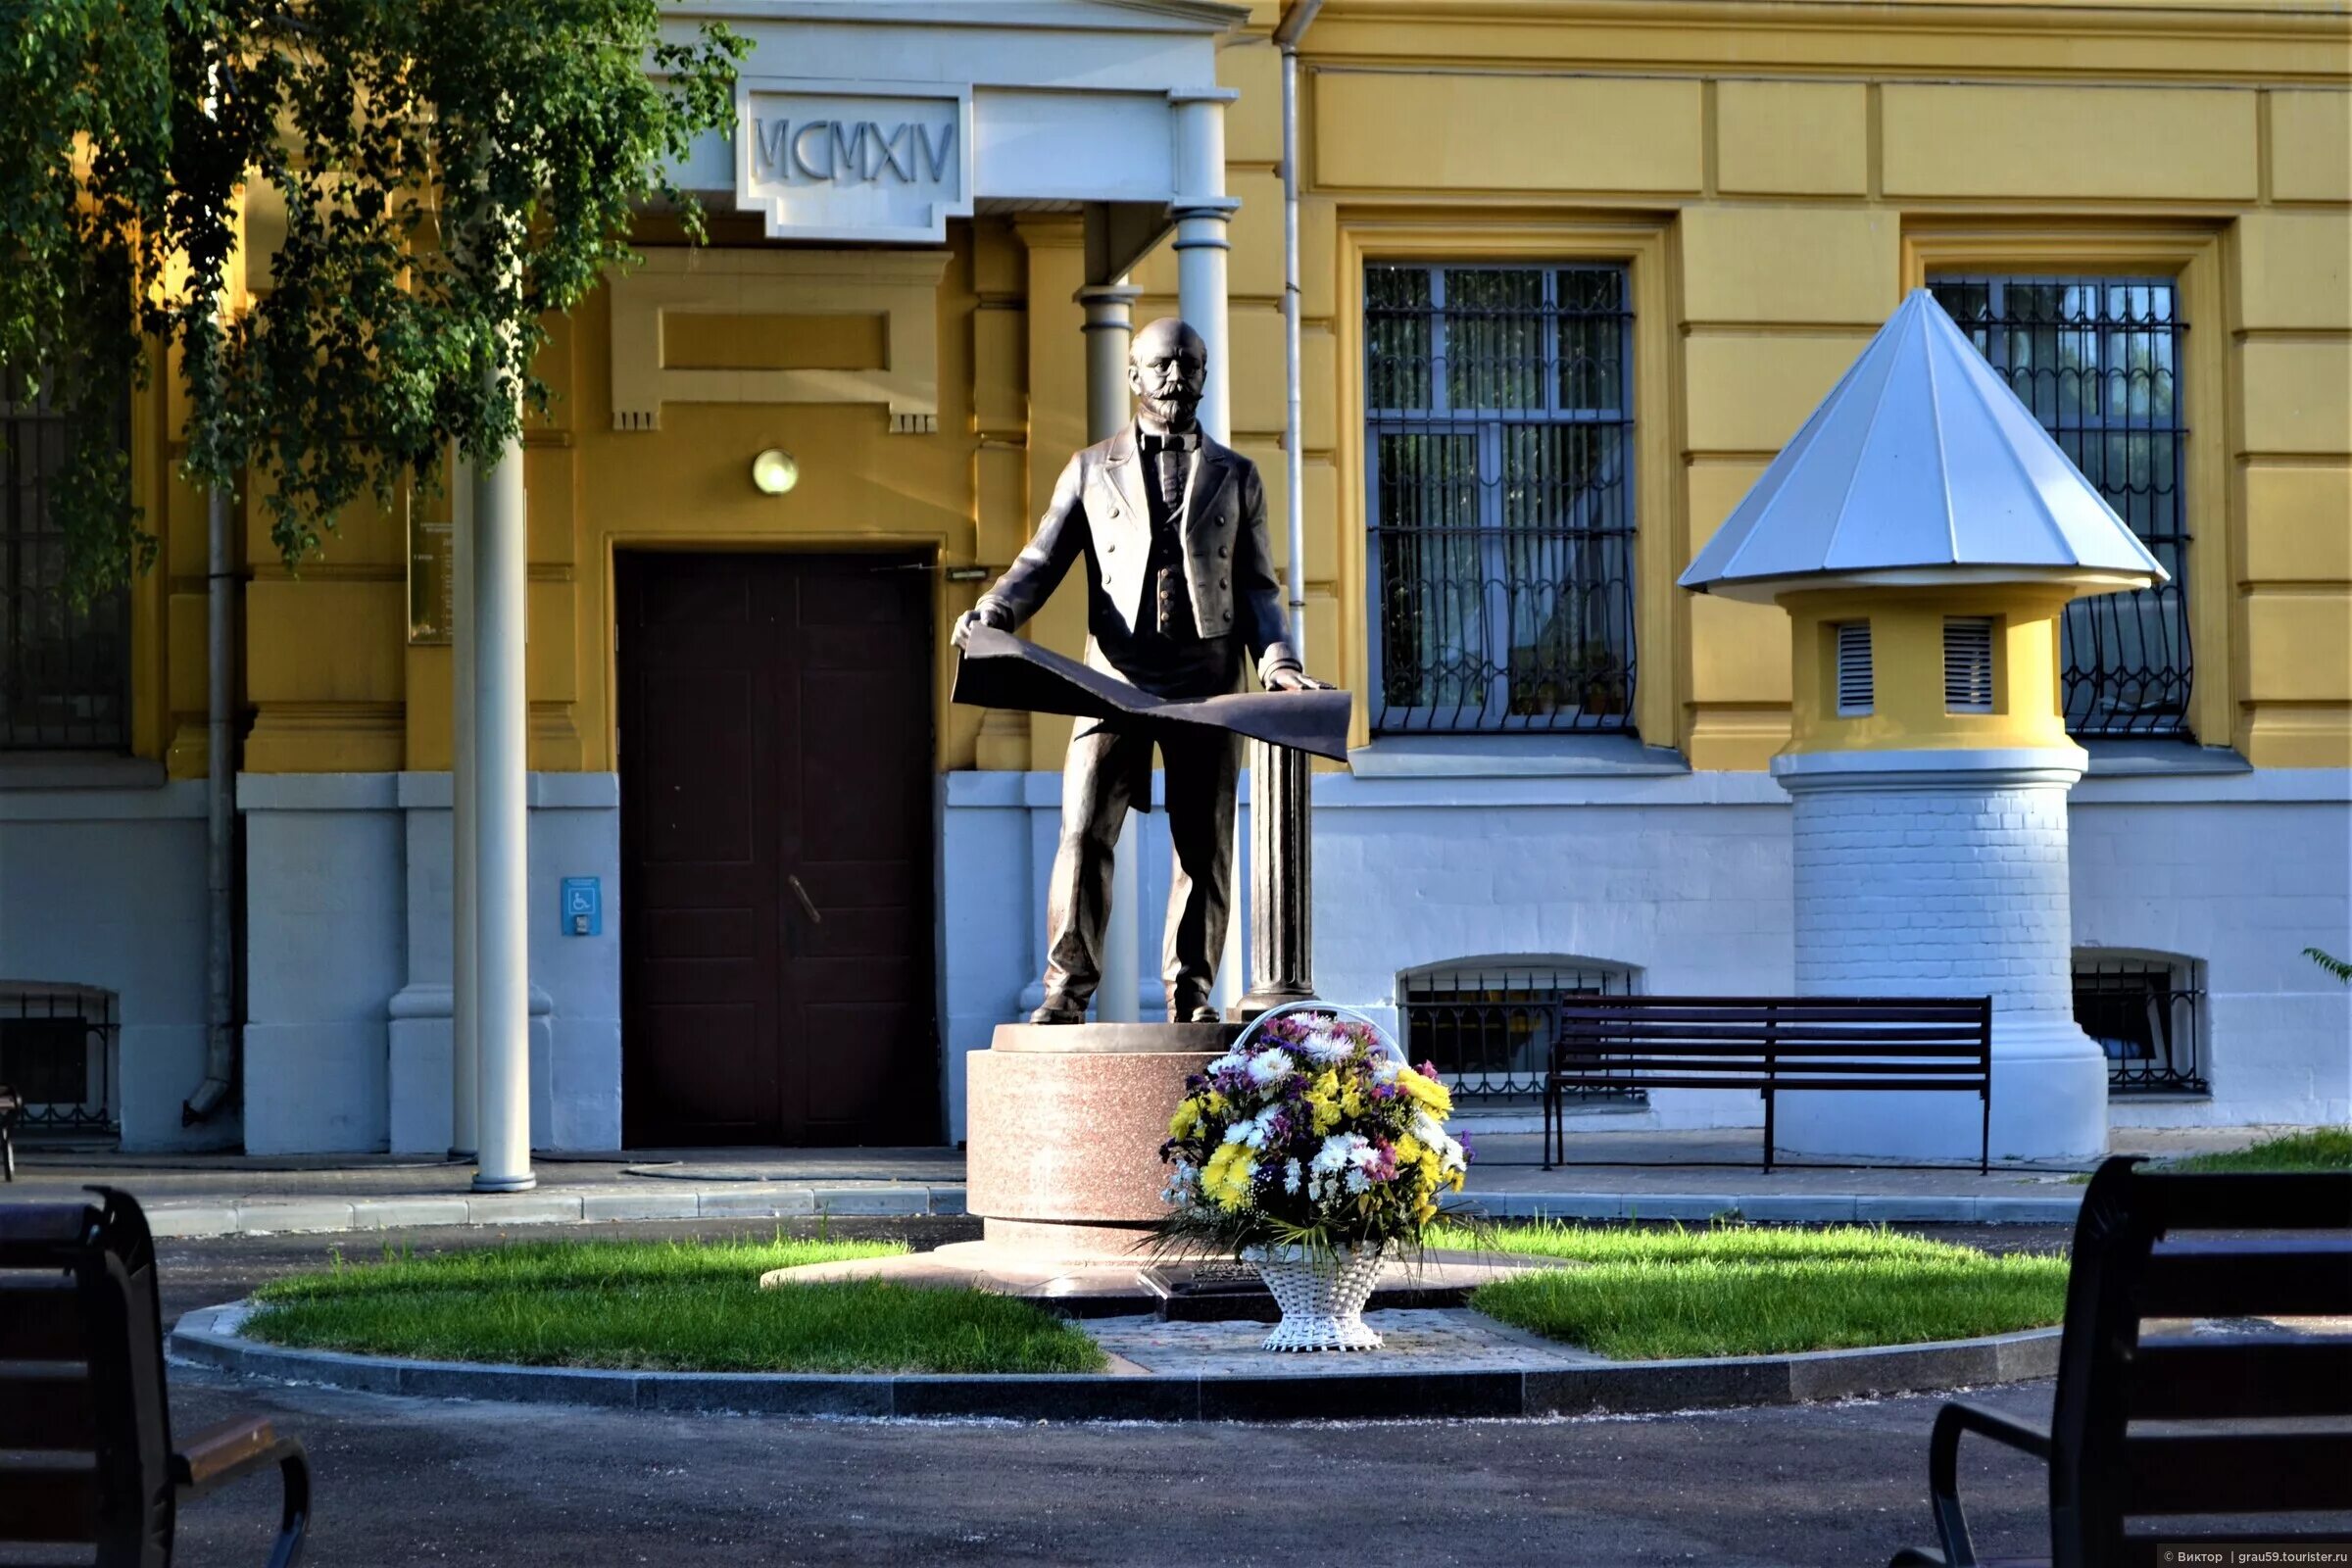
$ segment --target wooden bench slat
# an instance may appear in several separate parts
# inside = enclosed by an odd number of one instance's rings
[[[2335,1430],[2127,1435],[2123,1450],[2124,1510],[2128,1516],[2197,1514],[2250,1514],[2352,1508],[2352,1429]]]
[[[2169,1238],[2154,1245],[2133,1298],[2143,1318],[2189,1318],[2331,1314],[2352,1300],[2352,1236],[2300,1238]]]
[[[1649,1028],[1630,1026],[1585,1027],[1568,1023],[1554,1037],[1564,1046],[1593,1043],[1608,1047],[1670,1044],[1685,1045],[1696,1050],[1754,1051],[1770,1046],[1774,1050],[1886,1054],[1913,1050],[1929,1053],[1982,1054],[1986,1048],[1977,1031],[1960,1034],[1887,1031],[1835,1034],[1800,1031],[1781,1033],[1758,1030],[1683,1026]]]
[[[2159,1229],[2171,1231],[2248,1227],[2248,1215],[2260,1215],[2254,1223],[2267,1230],[2352,1229],[2352,1172],[2257,1173],[2253,1172],[2179,1173],[2150,1172],[2142,1176],[2134,1194],[2145,1194],[2148,1219]]]
[[[62,1275],[0,1274],[0,1360],[30,1361],[79,1361],[87,1356],[86,1337],[75,1313],[74,1284],[70,1277]]]
[[[15,1465],[0,1469],[0,1542],[34,1544],[92,1543],[99,1524],[99,1490],[94,1465],[50,1462]]]
[[[0,1363],[0,1449],[42,1450],[91,1450],[96,1443],[96,1415],[86,1368],[78,1363]]]
[[[2249,1416],[2296,1417],[2352,1414],[2352,1338],[2295,1339],[2250,1334],[2180,1335],[2143,1337],[2134,1355],[2127,1408],[2131,1419],[2198,1420]]]
[[[1642,1054],[1567,1052],[1562,1054],[1562,1071],[1592,1070],[1592,1064],[1605,1063],[1634,1071],[1675,1071],[1748,1072],[1760,1078],[1831,1073],[1901,1075],[1974,1073],[1982,1077],[1982,1062],[1976,1058],[1952,1059],[1902,1058],[1883,1062],[1860,1057],[1827,1056],[1769,1061],[1761,1055],[1747,1058],[1701,1053],[1685,1054],[1654,1050]]]

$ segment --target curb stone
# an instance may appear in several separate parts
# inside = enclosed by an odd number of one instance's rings
[[[151,1204],[146,1210],[156,1237],[176,1239],[277,1233],[334,1233],[427,1225],[509,1226],[714,1218],[795,1218],[824,1213],[859,1217],[948,1217],[967,1214],[964,1187],[879,1183],[869,1186],[715,1184],[706,1189],[550,1190],[516,1195],[425,1195],[336,1200],[310,1199]],[[1548,1194],[1467,1192],[1446,1204],[1501,1219],[1707,1221],[1724,1214],[1767,1222],[1960,1223],[2072,1224],[2079,1209],[2082,1188],[2061,1195],[2029,1197],[1907,1196],[1856,1194],[1637,1194],[1575,1192]]]
[[[1396,1371],[1335,1357],[1337,1371],[1273,1376],[1176,1374],[845,1375],[617,1371],[396,1359],[269,1346],[240,1333],[250,1302],[189,1311],[173,1326],[168,1346],[174,1359],[238,1375],[382,1394],[677,1412],[719,1411],[781,1415],[1039,1420],[1260,1421],[1527,1416],[1654,1413],[1749,1405],[1773,1405],[2034,1380],[2055,1374],[2060,1334],[2055,1328],[1964,1341],[1770,1356],[1679,1360],[1523,1370]]]

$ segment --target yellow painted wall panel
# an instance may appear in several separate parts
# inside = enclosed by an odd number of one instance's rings
[[[250,699],[263,706],[275,702],[398,702],[404,693],[407,609],[404,581],[263,580],[250,583],[247,594],[247,677]]]
[[[1027,323],[1025,311],[1002,308],[983,308],[973,314],[975,375],[974,402],[978,430],[985,435],[1026,434],[1027,399],[1024,375]]]
[[[2241,345],[2238,384],[2242,401],[2243,449],[2259,453],[2352,454],[2352,337],[2315,340],[2257,339]]]
[[[1688,496],[1690,550],[1693,556],[1723,523],[1766,469],[1764,460],[1748,462],[1701,463],[1687,469],[1686,492]],[[1678,571],[1689,564],[1687,560],[1675,563]]]
[[[169,678],[169,705],[172,711],[204,714],[208,710],[208,601],[204,592],[170,594],[167,611]]]
[[[576,555],[576,524],[574,487],[574,451],[567,447],[531,445],[525,448],[527,557],[533,563],[571,563]],[[742,454],[743,470],[747,473],[752,453]]]
[[[1270,39],[1237,39],[1218,52],[1217,64],[1218,84],[1240,91],[1240,99],[1227,107],[1225,127],[1227,159],[1231,163],[1277,163],[1281,155],[1281,55]]]
[[[2352,465],[2337,466],[2272,466],[2258,463],[2249,465],[2244,473],[2245,574],[2250,581],[2315,581],[2352,584]]]
[[[1696,191],[1703,180],[1701,90],[1697,81],[1435,73],[1407,74],[1318,72],[1314,106],[1317,187],[1452,192],[1602,190]]]
[[[1336,253],[1338,224],[1336,204],[1328,199],[1302,195],[1299,206],[1301,320],[1328,320],[1336,314],[1339,296]]]
[[[1862,194],[1868,185],[1867,88],[1859,83],[1804,83],[1785,81],[1723,81],[1717,85],[1716,141],[1719,190],[1735,193],[1790,194]]]
[[[1888,83],[1883,90],[1883,175],[1886,194],[1922,196],[2253,199],[2258,185],[2256,104],[2252,93],[2150,88],[2004,87]]]
[[[1701,452],[1778,452],[1869,343],[1867,332],[1847,334],[1744,336],[1693,333],[1685,345],[1688,397],[1687,436],[1690,449]]]
[[[578,695],[576,639],[574,633],[575,612],[573,584],[568,581],[535,580],[528,583],[526,599],[528,623],[525,656],[526,691],[531,702],[570,702]]]
[[[2245,604],[2248,657],[2244,690],[2252,701],[2341,702],[2346,698],[2347,670],[2352,670],[2352,597],[2341,592],[2281,594],[2257,591],[2248,595]]]
[[[1792,207],[1704,206],[1686,209],[1681,218],[1685,319],[1692,322],[1856,323],[1877,327],[1899,304],[1900,223],[1898,215],[1885,210]]]
[[[1759,605],[1708,595],[1694,595],[1690,603],[1691,700],[1701,704],[1788,703],[1791,697],[1790,624],[1788,614],[1775,604]]]
[[[1228,292],[1231,299],[1263,299],[1279,303],[1282,292],[1284,260],[1282,184],[1277,173],[1236,171],[1228,172],[1228,192],[1242,202],[1229,226],[1230,251]]]
[[[2270,93],[2272,184],[2274,198],[2340,202],[2352,200],[2352,94],[2339,90],[2277,90]]]
[[[2236,227],[2239,291],[2238,324],[2246,328],[2352,329],[2352,214],[2264,210],[2243,214]]]
[[[1234,307],[1229,325],[1234,359],[1231,385],[1233,429],[1239,433],[1277,435],[1286,424],[1286,348],[1283,319],[1278,309]],[[1304,451],[1329,451],[1337,442],[1336,386],[1336,340],[1329,330],[1302,327],[1300,347]]]

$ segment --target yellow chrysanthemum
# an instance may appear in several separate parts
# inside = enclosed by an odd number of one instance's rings
[[[1396,1159],[1399,1166],[1418,1164],[1422,1162],[1423,1148],[1418,1139],[1409,1133],[1397,1138],[1395,1147]]]
[[[1201,1106],[1198,1101],[1188,1098],[1181,1102],[1169,1124],[1169,1137],[1180,1139],[1188,1135],[1198,1124],[1201,1111]]]

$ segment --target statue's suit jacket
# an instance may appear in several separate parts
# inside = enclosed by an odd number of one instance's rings
[[[1146,488],[1150,483],[1132,422],[1112,437],[1077,453],[1064,469],[1031,542],[979,603],[984,613],[994,609],[1016,626],[1035,614],[1077,561],[1087,565],[1090,662],[1119,675],[1115,651],[1136,635],[1148,606],[1151,526]],[[1294,662],[1270,556],[1262,482],[1253,462],[1202,434],[1196,452],[1179,530],[1195,622],[1202,638],[1241,638],[1261,673]]]

